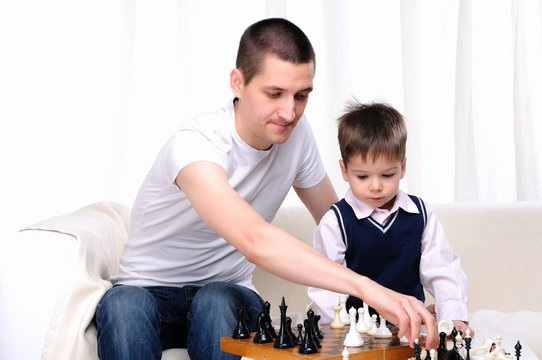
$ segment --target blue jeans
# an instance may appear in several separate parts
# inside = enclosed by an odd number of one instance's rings
[[[161,359],[162,351],[171,348],[187,348],[191,360],[206,359],[240,359],[238,356],[220,351],[220,337],[231,336],[237,324],[237,307],[244,307],[246,323],[250,331],[257,331],[257,317],[264,303],[260,296],[253,291],[242,286],[224,282],[214,282],[200,288],[187,286],[182,288],[168,287],[141,287],[122,285],[116,285],[106,293],[99,303],[96,310],[96,321],[98,341],[98,354],[100,359],[127,359],[131,360],[144,359]]]

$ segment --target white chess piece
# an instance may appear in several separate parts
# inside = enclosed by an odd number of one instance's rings
[[[364,313],[364,320],[367,328],[369,329],[372,327],[373,321],[372,323],[372,318],[370,313],[368,304],[365,302],[363,303]]]
[[[354,307],[351,307],[349,311],[350,323],[350,327],[349,331],[346,335],[344,342],[344,346],[353,347],[358,347],[363,345],[364,341],[360,333],[356,329],[356,311]]]
[[[407,335],[404,335],[399,339],[400,343],[409,343],[409,341],[407,337],[405,336]]]
[[[437,353],[435,349],[431,349],[430,352],[430,359],[433,360],[437,360]]]
[[[386,321],[381,315],[380,317],[380,325],[376,331],[374,335],[377,338],[388,338],[392,337],[392,335],[391,331],[387,328]]]
[[[350,318],[348,314],[348,309],[346,309],[346,302],[348,298],[348,295],[345,295],[341,294],[340,296],[339,294],[339,304],[342,308],[340,312],[341,321],[345,324],[350,324]]]
[[[366,324],[364,318],[364,312],[365,312],[363,307],[360,307],[358,310],[358,320],[356,324],[356,328],[358,332],[362,333],[366,333],[369,329],[369,328]]]
[[[372,335],[374,335],[377,330],[377,324],[376,326],[377,320],[377,316],[378,315],[374,314],[372,316],[372,324],[371,328],[367,331],[367,334]]]
[[[493,341],[490,339],[486,338],[481,346],[477,348],[471,349],[470,354],[473,355],[482,355],[484,356],[490,353],[491,345],[492,347]]]
[[[448,336],[450,335],[454,327],[454,325],[452,321],[450,320],[441,320],[438,324],[438,333],[443,332]]]
[[[348,360],[349,358],[349,352],[346,346],[345,346],[343,351],[342,354],[342,360]]]
[[[339,305],[335,306],[333,306],[333,309],[335,313],[335,316],[333,321],[330,325],[331,328],[337,329],[341,329],[345,327],[344,323],[341,321],[340,314],[341,306]]]

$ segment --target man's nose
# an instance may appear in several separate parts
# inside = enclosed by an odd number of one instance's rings
[[[289,97],[285,97],[283,101],[281,103],[278,111],[278,115],[283,119],[284,119],[288,121],[293,121],[295,118],[295,103],[294,99]]]

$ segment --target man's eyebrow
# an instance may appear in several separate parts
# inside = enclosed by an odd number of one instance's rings
[[[264,90],[277,91],[285,91],[287,90],[278,86],[267,86],[263,88]],[[311,92],[313,91],[313,87],[309,87],[296,92],[302,92]]]

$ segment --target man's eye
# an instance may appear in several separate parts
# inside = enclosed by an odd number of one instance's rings
[[[272,98],[276,98],[280,96],[280,93],[268,93],[268,96]]]
[[[308,95],[306,94],[296,94],[295,97],[298,101],[299,100],[303,101],[308,99]]]

